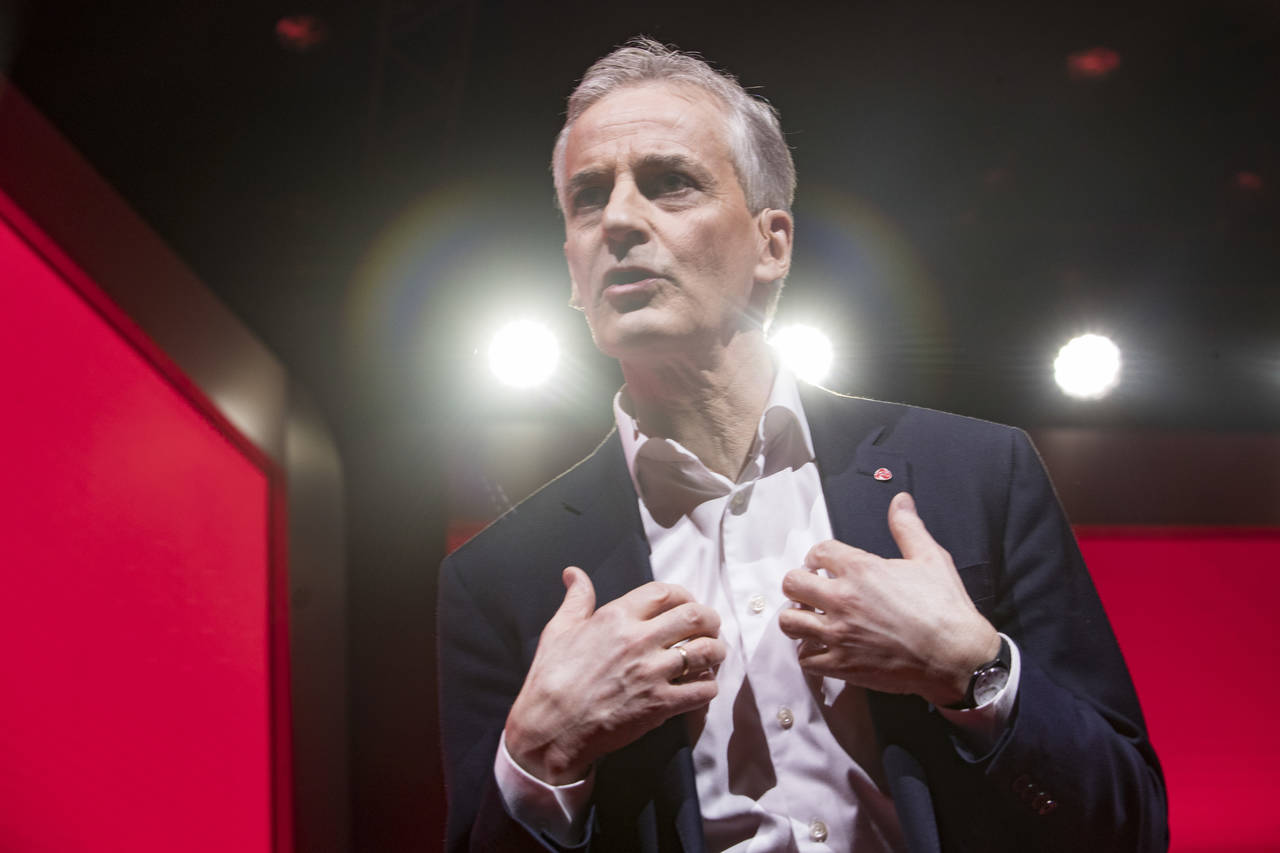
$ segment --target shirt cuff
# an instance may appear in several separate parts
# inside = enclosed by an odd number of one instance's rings
[[[515,819],[531,829],[544,833],[557,843],[566,847],[577,845],[583,840],[590,799],[594,789],[594,765],[583,780],[563,785],[552,785],[542,781],[519,766],[510,755],[505,744],[505,732],[501,735],[494,766],[495,779],[508,813]]]
[[[987,702],[973,709],[958,710],[938,707],[938,712],[959,730],[958,735],[968,750],[977,755],[984,755],[993,749],[1010,721],[1015,704],[1020,676],[1020,652],[1016,644],[1004,634],[999,634],[1010,646],[1011,656],[1010,675],[1005,685],[998,694]]]

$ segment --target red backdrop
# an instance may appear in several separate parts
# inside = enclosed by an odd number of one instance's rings
[[[1280,652],[1280,634],[1273,625],[1280,593],[1280,531],[1266,530],[1132,528],[1115,530],[1083,528],[1076,532],[1131,670],[1168,781],[1173,851],[1280,851],[1280,734],[1275,723],[1280,694],[1276,676]]]
[[[47,260],[0,217],[0,445],[4,452],[0,500],[0,851],[35,851],[270,851],[273,847],[271,626],[272,494],[269,474],[157,362],[135,346],[137,335],[123,335]]]

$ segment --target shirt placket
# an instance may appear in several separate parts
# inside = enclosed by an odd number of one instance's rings
[[[800,850],[832,850],[828,823],[814,811],[821,805],[794,795],[793,783],[786,778],[786,770],[792,763],[788,756],[810,714],[806,703],[812,702],[799,667],[788,662],[779,667],[764,660],[791,653],[793,642],[782,636],[775,625],[779,610],[786,605],[774,560],[766,559],[780,537],[785,542],[787,531],[773,529],[774,523],[767,514],[749,512],[759,480],[738,483],[724,500],[721,515],[722,582],[737,625],[739,650],[747,678],[766,668],[770,677],[752,679],[752,692],[771,762],[779,776],[777,785],[758,802],[777,820],[782,820]],[[757,459],[756,472],[763,467]]]

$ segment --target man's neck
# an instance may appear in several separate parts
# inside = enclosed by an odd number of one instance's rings
[[[622,364],[628,395],[641,430],[648,436],[673,439],[697,456],[707,468],[734,481],[743,469],[774,379],[775,367],[761,332],[735,335],[729,345],[699,358],[652,364]]]

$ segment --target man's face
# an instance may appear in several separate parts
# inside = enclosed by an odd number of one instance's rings
[[[566,142],[561,203],[566,217],[565,252],[572,280],[574,301],[584,309],[598,348],[623,362],[660,361],[727,342],[735,332],[750,327],[768,295],[762,285],[786,274],[770,244],[768,220],[787,215],[769,211],[753,216],[748,209],[729,148],[724,110],[712,96],[692,86],[658,83],[622,89],[597,102],[577,119]],[[790,219],[786,217],[787,256],[789,260]]]

